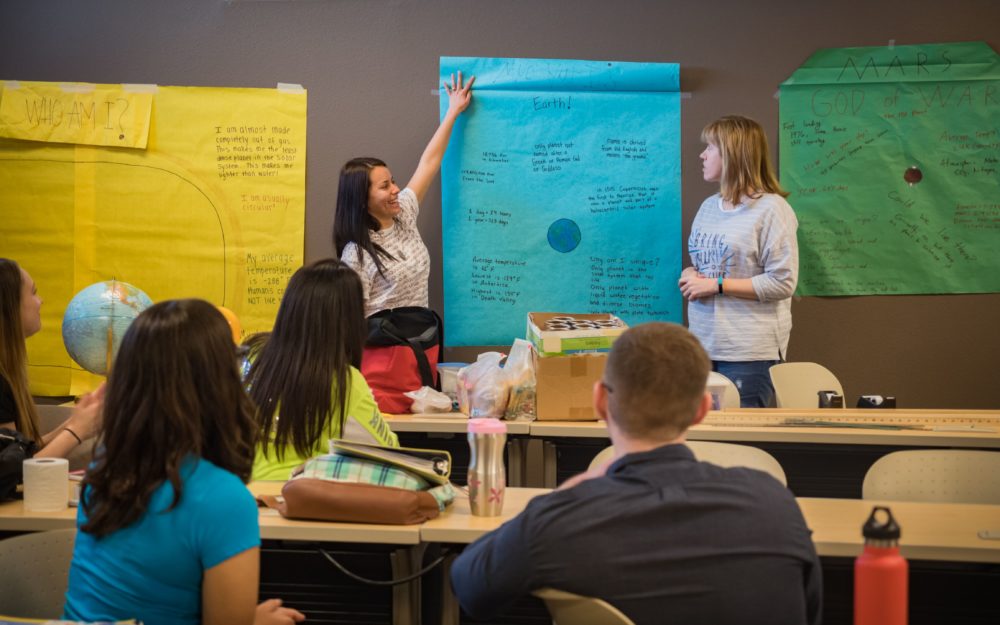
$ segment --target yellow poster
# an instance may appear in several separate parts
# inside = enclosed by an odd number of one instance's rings
[[[93,388],[102,378],[87,373],[70,359],[62,341],[61,322],[71,297],[93,283],[112,279],[133,284],[155,301],[196,296],[234,311],[246,334],[270,329],[287,279],[303,262],[307,96],[302,89],[248,89],[181,87],[153,88],[145,149],[54,143],[36,140],[0,138],[0,256],[16,259],[33,277],[43,298],[41,332],[27,341],[32,392],[41,395],[77,394]],[[6,87],[0,94],[0,112],[8,96]],[[114,89],[109,85],[95,85],[95,92]]]

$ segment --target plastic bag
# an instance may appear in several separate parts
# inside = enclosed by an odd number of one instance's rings
[[[506,410],[509,385],[505,372],[499,365],[505,356],[498,352],[487,352],[479,355],[476,362],[459,370],[458,377],[458,396],[460,411],[474,418],[488,417],[502,418]]]
[[[452,401],[449,396],[428,386],[424,386],[415,391],[404,392],[403,395],[413,400],[413,402],[410,409],[411,413],[443,413],[452,411]]]
[[[533,347],[530,342],[522,339],[515,339],[503,370],[505,374],[509,388],[509,397],[504,417],[506,419],[536,419],[536,384]]]

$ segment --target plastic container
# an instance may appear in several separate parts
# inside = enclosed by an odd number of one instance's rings
[[[711,397],[711,410],[718,411],[724,408],[725,395],[727,388],[724,383],[717,383],[710,380],[706,386],[707,391]]]
[[[457,377],[458,371],[468,363],[452,362],[442,363],[437,364],[437,369],[440,379],[441,391],[450,397],[453,401],[457,401],[458,395]]]

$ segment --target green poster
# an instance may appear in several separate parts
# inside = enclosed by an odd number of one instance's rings
[[[799,294],[813,296],[1000,292],[1000,116],[1000,58],[985,42],[819,50],[780,87],[780,171],[782,185],[793,194],[789,199],[799,219],[800,267]]]

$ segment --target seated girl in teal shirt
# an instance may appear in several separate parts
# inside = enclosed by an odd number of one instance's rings
[[[251,338],[250,364],[246,379],[250,395],[258,407],[257,420],[262,436],[257,448],[252,473],[254,480],[287,480],[292,470],[310,458],[327,452],[329,438],[342,438],[363,442],[398,447],[398,439],[381,416],[370,389],[359,370],[367,330],[363,312],[363,294],[359,277],[349,266],[336,259],[324,259],[302,267],[289,280],[271,333]]]
[[[114,621],[134,618],[148,625],[265,625],[291,625],[305,616],[273,599],[257,606],[260,542],[256,501],[244,484],[250,475],[257,429],[251,404],[243,389],[228,323],[213,305],[201,300],[174,300],[156,304],[139,315],[126,332],[108,382],[104,408],[102,442],[84,480],[75,545],[63,618],[78,621]]]

